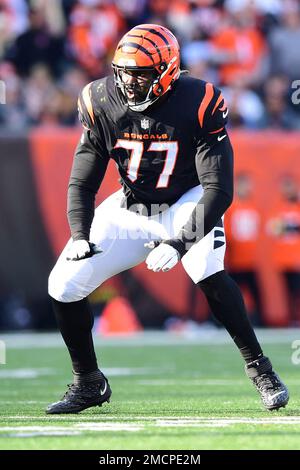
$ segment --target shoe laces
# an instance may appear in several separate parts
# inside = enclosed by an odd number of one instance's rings
[[[260,390],[264,390],[266,391],[273,390],[278,390],[282,388],[282,386],[281,382],[276,374],[272,371],[268,373],[264,373],[258,376],[254,379],[255,383]]]
[[[75,397],[78,400],[84,399],[93,394],[98,390],[99,383],[88,383],[80,384],[71,383],[73,384],[68,384],[68,389],[64,395],[62,399],[64,400],[66,399],[70,399]]]

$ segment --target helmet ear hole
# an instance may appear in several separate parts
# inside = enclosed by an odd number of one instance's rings
[[[159,82],[157,83],[153,86],[153,92],[156,97],[158,97],[162,95],[164,91],[164,89],[162,85]]]

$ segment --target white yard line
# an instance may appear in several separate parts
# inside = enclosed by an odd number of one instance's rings
[[[18,431],[22,432],[23,431],[34,432],[38,432],[42,431],[47,432],[49,431],[54,432],[59,431],[63,431],[67,430],[68,431],[72,431],[72,427],[62,426],[35,426],[30,425],[26,426],[2,426],[1,428],[1,432],[12,431]]]
[[[49,401],[45,401],[29,400],[2,400],[1,398],[1,405],[21,405],[19,404],[29,405],[33,404],[44,405],[49,403]],[[0,415],[0,420],[2,419]]]
[[[104,374],[108,376],[108,377],[119,376],[123,376],[146,375],[155,375],[164,374],[167,372],[173,372],[175,369],[175,367],[162,368],[152,367],[109,367],[111,368],[104,367],[104,368],[100,370],[103,370]]]
[[[109,421],[106,416],[103,421],[94,422],[89,416],[87,422],[76,422],[69,425],[49,425],[49,419],[45,418],[48,421],[46,425],[22,425],[5,426],[1,427],[0,438],[7,437],[20,437],[76,435],[88,432],[96,433],[109,432],[132,432],[147,431],[150,427],[159,428],[222,428],[241,424],[246,425],[257,426],[266,425],[274,427],[281,426],[300,426],[300,417],[277,416],[268,418],[224,417],[215,417],[211,418],[205,417],[168,417],[140,417],[137,419],[132,418],[124,421],[110,419]],[[65,416],[61,416],[62,420],[70,420]],[[80,416],[77,420],[83,418]]]
[[[23,432],[17,433],[19,432],[6,434],[5,437],[14,438],[27,438],[35,437],[56,436],[69,436],[80,435],[83,433],[79,431],[49,431],[45,432],[41,431],[38,431],[34,432]]]
[[[267,420],[272,422],[277,420],[284,421],[290,421],[300,422],[300,411],[298,416],[286,416],[270,415],[270,417],[255,418],[250,416],[249,417],[231,416],[213,416],[215,417],[185,415],[179,416],[166,416],[162,415],[152,416],[145,416],[141,415],[137,416],[127,415],[122,415],[122,417],[114,415],[110,416],[104,416],[100,414],[95,416],[90,416],[82,414],[75,415],[47,415],[43,416],[25,415],[2,415],[1,420],[7,419],[16,420],[20,420],[47,421],[51,420],[76,421],[97,421],[100,423],[104,421],[122,420],[135,421],[144,421],[167,420],[171,421],[174,420],[185,420],[189,421],[200,420],[206,420],[210,421],[223,419],[228,420],[240,420],[251,423],[253,420],[262,421]]]
[[[136,424],[123,422],[102,422],[100,423],[87,423],[75,424],[75,427],[85,431],[131,431],[135,432],[140,430],[144,428],[144,425],[141,423]]]
[[[114,431],[128,431],[135,432],[140,430],[144,428],[143,424],[138,425],[133,423],[119,422],[110,422],[94,423],[89,422],[85,423],[76,423],[70,426],[40,426],[36,425],[20,426],[2,426],[0,429],[0,438],[2,433],[6,434],[11,432],[42,433],[40,434],[51,433],[58,433],[62,434],[67,433],[79,433],[82,431],[86,432],[89,431],[93,432]]]
[[[102,369],[105,374],[110,377],[128,376],[151,375],[155,375],[164,374],[167,372],[173,372],[175,368],[173,367],[158,368],[156,367],[109,367]],[[0,368],[0,378],[25,379],[34,379],[43,376],[56,375],[56,370],[49,368],[19,368],[13,369],[5,367],[1,370]]]
[[[49,425],[49,421],[66,421],[70,422],[75,421],[71,426],[78,428],[87,428],[91,426],[96,429],[104,427],[110,428],[112,426],[141,426],[145,421],[152,425],[171,425],[185,425],[220,424],[273,424],[300,425],[300,416],[273,416],[260,418],[246,417],[236,417],[228,416],[214,417],[198,416],[200,417],[184,416],[177,417],[171,416],[140,416],[136,417],[128,416],[124,416],[121,421],[119,416],[86,416],[82,415],[74,416],[47,416],[41,417],[14,415],[2,416],[0,420],[20,420],[20,422],[29,419],[33,421],[45,421]],[[0,427],[1,431],[9,428],[16,429],[34,428],[36,427],[44,429],[55,429],[55,426],[37,426],[33,425],[25,426],[22,424],[20,425]]]
[[[0,369],[0,378],[26,379],[34,379],[41,376],[45,376],[54,375],[56,374],[56,370],[51,368],[20,368],[12,369],[8,368],[4,367],[6,368]]]
[[[263,418],[214,418],[205,418],[183,419],[180,418],[176,419],[158,419],[155,426],[162,427],[215,427],[222,427],[235,425],[239,424],[258,425],[263,425],[261,424],[270,425],[300,425],[300,416],[298,417],[285,417]]]
[[[215,386],[227,386],[238,385],[249,384],[249,382],[245,376],[245,380],[227,379],[188,379],[188,385],[191,386],[210,386],[208,385]],[[136,384],[142,385],[149,386],[147,385],[154,386],[174,386],[179,384],[178,380],[172,379],[156,379],[150,380],[138,380]]]
[[[249,385],[249,381],[245,375],[245,379],[200,379],[202,378],[196,379],[188,379],[188,386],[195,386],[199,387],[204,386],[218,386],[222,387],[224,386],[243,385]],[[173,386],[178,385],[178,380],[172,379],[144,379],[142,380],[137,380],[136,383],[140,385],[149,386]],[[288,382],[289,385],[300,385],[300,379],[290,379]]]

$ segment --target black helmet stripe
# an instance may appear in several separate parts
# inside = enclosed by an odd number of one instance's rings
[[[149,57],[150,57],[154,65],[154,61],[152,55],[147,49],[140,45],[136,43],[132,42],[126,42],[119,45],[118,49],[128,46],[131,47],[135,48],[134,47],[140,50],[144,53]]]
[[[170,57],[171,53],[171,52],[169,43],[165,36],[159,32],[154,29],[150,28],[137,28],[136,26],[136,29],[138,29],[151,32],[153,34],[158,36],[164,41],[167,46],[169,54]]]
[[[140,35],[127,34],[127,37],[133,37],[142,38],[150,42],[155,48],[160,58],[160,61],[162,61],[161,51],[160,50],[157,44],[153,41],[147,37]]]

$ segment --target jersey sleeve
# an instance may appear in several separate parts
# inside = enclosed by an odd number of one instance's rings
[[[95,198],[105,174],[109,160],[109,156],[100,145],[91,131],[84,130],[75,152],[68,188],[68,204],[67,213],[70,230],[73,240],[83,239],[88,240],[92,221],[94,216]]]
[[[78,97],[78,103],[79,118],[84,128],[81,138],[75,151],[68,189],[68,207],[67,214],[71,233],[73,240],[84,239],[88,240],[92,221],[94,216],[95,198],[105,174],[109,159],[109,155],[106,146],[103,129],[100,122],[96,122],[92,103],[91,84],[87,84]]]
[[[217,225],[221,218],[232,202],[233,196],[233,152],[229,137],[225,131],[222,131],[226,137],[220,141],[213,139],[213,144],[209,145],[205,143],[198,149],[195,162],[199,180],[204,189],[204,193],[191,214],[188,220],[175,238],[167,242],[173,246],[180,253],[181,257],[188,251],[193,244],[199,241],[209,233]]]
[[[213,135],[218,133],[222,131],[227,123],[228,115],[228,108],[224,98],[221,91],[210,83],[206,83],[203,97],[200,103],[198,110],[198,123],[200,127],[199,131],[202,135],[209,134]]]
[[[92,83],[88,83],[83,89],[78,98],[78,107],[79,119],[83,126],[87,130],[92,130],[95,124],[95,118],[92,101],[91,88]]]

